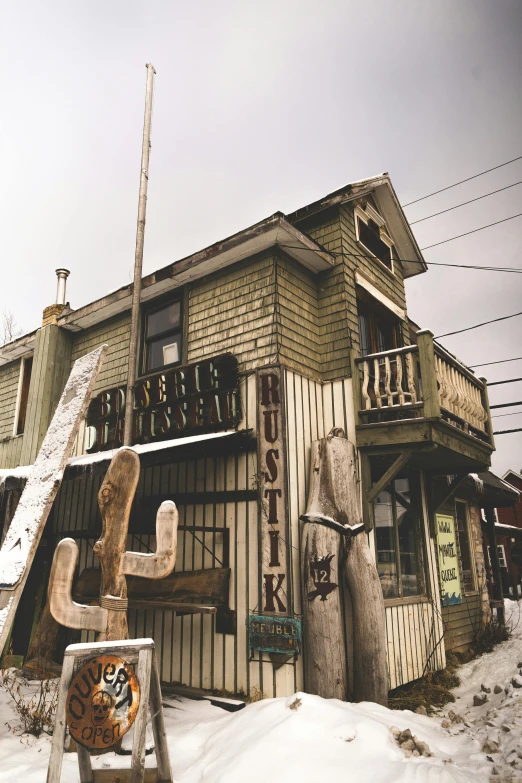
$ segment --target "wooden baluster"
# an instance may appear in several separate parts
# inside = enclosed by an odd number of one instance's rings
[[[411,403],[414,404],[417,402],[417,397],[415,385],[414,372],[412,357],[412,353],[406,353],[405,357],[407,380],[408,389],[411,397]]]
[[[365,401],[365,409],[369,411],[372,407],[372,403],[371,398],[368,392],[368,387],[370,379],[368,361],[363,361],[363,376],[362,395]]]
[[[393,397],[391,389],[391,370],[390,359],[388,355],[385,358],[385,388],[387,399],[388,406],[393,406]]]
[[[436,371],[437,379],[439,386],[439,402],[442,407],[447,407],[448,389],[447,383],[443,373],[442,363],[440,357],[436,356],[435,358],[436,364]]]
[[[396,359],[397,377],[397,385],[398,401],[399,405],[405,405],[405,396],[402,384],[403,379],[403,375],[402,358],[401,354],[397,354],[395,358]]]
[[[382,407],[382,402],[380,392],[380,367],[378,359],[374,359],[374,372],[375,376],[374,381],[374,389],[377,409]]]

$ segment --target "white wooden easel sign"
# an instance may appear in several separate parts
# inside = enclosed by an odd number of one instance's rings
[[[53,736],[47,778],[47,783],[59,783],[61,775],[66,727],[76,742],[81,783],[97,783],[113,781],[124,783],[173,783],[164,723],[159,676],[155,654],[155,647],[152,639],[74,644],[68,646],[65,653],[58,697],[56,723]],[[97,770],[92,768],[91,757],[110,750],[134,724],[134,735],[130,769],[111,769]],[[157,768],[145,770],[146,725],[149,705],[155,745]]]

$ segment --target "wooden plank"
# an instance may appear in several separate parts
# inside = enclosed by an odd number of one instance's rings
[[[367,490],[366,495],[368,503],[372,503],[377,496],[393,479],[398,473],[408,462],[413,452],[410,450],[406,450],[396,459],[390,467],[383,475],[376,484]]]
[[[107,346],[102,346],[76,363],[72,370],[58,406],[28,480],[1,550],[1,554],[9,571],[2,579],[3,584],[0,596],[3,607],[0,613],[0,650],[2,650],[9,632],[46,522],[60,485],[65,465],[73,445],[80,422],[84,416],[98,372]],[[11,552],[16,555],[16,563]]]

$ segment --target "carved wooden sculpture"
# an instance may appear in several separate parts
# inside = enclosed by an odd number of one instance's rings
[[[303,608],[305,635],[305,684],[307,689],[324,697],[346,699],[347,688],[345,636],[341,592],[342,557],[344,561],[344,571],[352,602],[354,657],[354,697],[356,701],[367,700],[387,704],[387,674],[384,600],[375,561],[370,550],[362,521],[357,487],[355,447],[345,438],[342,430],[334,429],[328,437],[312,443],[310,488],[307,512],[302,517],[304,522],[302,554],[303,594]]]
[[[128,601],[125,575],[138,576],[153,579],[160,579],[170,574],[175,565],[176,555],[178,514],[174,501],[164,501],[158,511],[156,521],[156,552],[151,554],[125,552],[130,510],[139,478],[140,466],[138,454],[129,448],[123,448],[116,453],[112,460],[98,495],[98,500],[102,517],[102,537],[95,543],[94,550],[100,560],[101,572],[100,606],[87,606],[74,602],[71,594],[73,577],[79,555],[77,543],[69,537],[60,541],[55,552],[49,586],[50,613],[57,622],[71,628],[98,631],[97,641],[112,641],[128,639],[127,614]]]

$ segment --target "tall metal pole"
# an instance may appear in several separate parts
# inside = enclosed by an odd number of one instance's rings
[[[139,196],[136,240],[134,274],[128,366],[127,387],[125,410],[124,445],[131,446],[133,428],[134,386],[135,385],[138,344],[142,270],[146,212],[148,177],[152,112],[153,86],[155,71],[153,64],[146,64],[147,76],[142,151]]]

